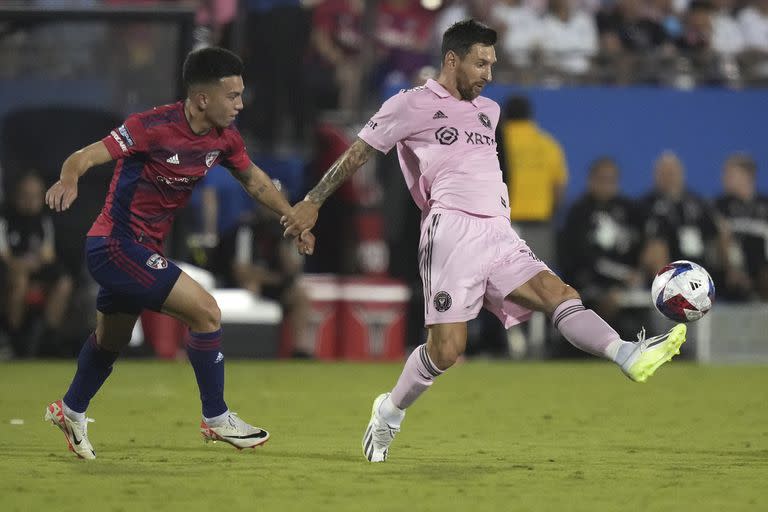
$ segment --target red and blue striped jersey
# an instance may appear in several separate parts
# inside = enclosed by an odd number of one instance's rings
[[[233,124],[223,129],[214,128],[202,136],[193,132],[184,114],[184,102],[181,101],[129,116],[125,122],[102,140],[112,157],[118,160],[104,206],[87,236],[129,237],[161,253],[164,238],[170,229],[176,210],[186,204],[196,183],[216,164],[242,172],[252,165],[242,138]]]

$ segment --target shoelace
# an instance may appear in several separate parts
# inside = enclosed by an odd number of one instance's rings
[[[637,335],[639,346],[641,352],[646,350],[651,347],[657,342],[662,341],[668,337],[670,333],[664,333],[650,338],[646,338],[646,331],[644,327],[642,327],[640,332]]]
[[[400,427],[392,427],[388,424],[385,421],[381,420],[381,425],[373,429],[373,436],[380,438],[387,435],[387,439],[391,439],[400,431]]]

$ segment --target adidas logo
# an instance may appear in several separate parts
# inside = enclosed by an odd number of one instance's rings
[[[433,119],[447,119],[448,115],[447,117],[442,111],[439,110],[434,114]]]
[[[179,165],[181,163],[180,162],[178,154],[174,154],[174,155],[170,157],[165,161],[168,163]]]
[[[223,354],[220,352],[219,352],[214,362],[214,364],[221,362],[224,358]]]

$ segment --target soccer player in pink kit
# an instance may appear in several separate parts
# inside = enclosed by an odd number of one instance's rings
[[[266,430],[250,425],[229,410],[224,400],[224,359],[221,349],[221,313],[213,297],[171,261],[162,256],[162,242],[170,228],[176,210],[186,204],[195,184],[216,164],[226,166],[252,197],[281,215],[290,211],[290,205],[266,174],[251,162],[241,136],[232,123],[243,106],[242,60],[234,54],[221,48],[207,48],[189,53],[184,63],[183,77],[188,97],[182,101],[131,116],[103,139],[73,153],[64,161],[59,180],[47,191],[46,202],[55,211],[67,210],[76,198],[78,179],[92,166],[118,160],[104,206],[86,239],[86,260],[89,271],[100,286],[97,300],[97,329],[82,346],[74,379],[63,398],[48,405],[45,417],[64,432],[69,449],[83,459],[96,458],[87,433],[86,407],[110,374],[120,351],[129,341],[138,316],[145,307],[171,315],[190,326],[187,354],[195,373],[202,403],[201,433],[205,440],[224,441],[240,449],[261,445],[270,438]],[[297,238],[298,252],[312,254],[315,238],[307,231]]]
[[[451,26],[443,35],[441,74],[423,86],[401,92],[388,100],[359,133],[357,140],[332,166],[315,188],[282,219],[287,234],[296,234],[313,226],[322,202],[377,151],[385,153],[396,145],[406,183],[422,214],[419,265],[423,283],[428,340],[411,354],[393,390],[376,397],[362,443],[363,455],[371,462],[386,461],[390,444],[400,428],[406,410],[464,351],[467,338],[467,321],[476,317],[482,306],[495,313],[507,328],[528,319],[533,310],[547,313],[565,338],[582,350],[616,362],[630,379],[642,382],[678,351],[687,331],[682,323],[663,335],[634,342],[622,341],[616,331],[595,313],[583,306],[578,293],[549,270],[510,226],[507,189],[502,180],[494,136],[500,112],[499,105],[479,94],[491,78],[495,55],[496,31],[470,19]]]

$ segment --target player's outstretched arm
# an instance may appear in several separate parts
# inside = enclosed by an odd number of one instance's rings
[[[60,179],[50,187],[46,194],[45,200],[48,206],[58,212],[67,210],[78,196],[78,179],[89,169],[94,166],[106,163],[113,159],[103,141],[98,141],[73,153],[64,161],[60,175]]]
[[[281,224],[286,228],[284,236],[296,236],[304,231],[313,228],[317,220],[319,209],[328,197],[334,193],[344,182],[369,160],[376,150],[358,137],[349,148],[336,160],[314,188],[307,194],[304,200],[296,204],[289,213],[281,218]]]
[[[250,196],[281,216],[289,212],[291,208],[289,203],[269,176],[255,164],[251,163],[250,167],[244,172],[231,171],[231,174],[239,181]]]

